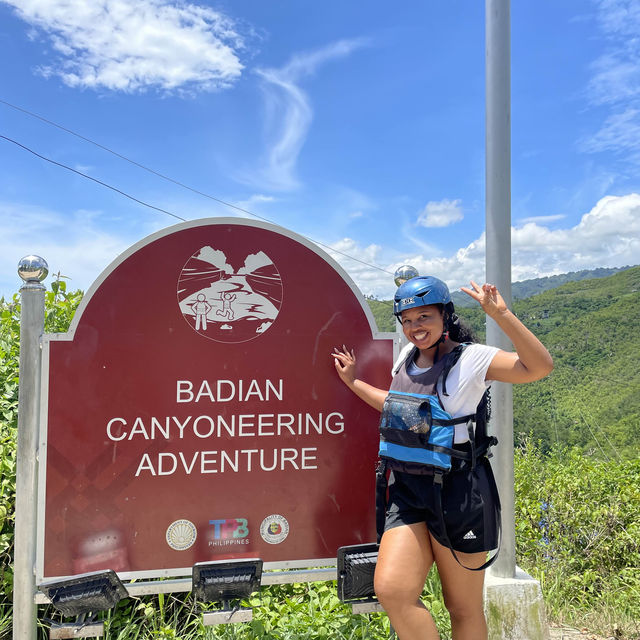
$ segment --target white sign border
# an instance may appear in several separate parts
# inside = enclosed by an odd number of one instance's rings
[[[37,506],[36,585],[41,584],[44,580],[44,547],[46,507],[46,471],[48,415],[50,343],[56,341],[72,341],[83,314],[93,296],[103,283],[125,260],[144,247],[159,239],[187,229],[215,225],[236,225],[264,229],[292,239],[315,253],[333,268],[349,287],[365,313],[374,340],[392,340],[394,361],[399,352],[398,334],[394,332],[382,332],[378,330],[373,314],[363,295],[345,270],[324,250],[307,238],[278,225],[239,217],[214,217],[198,219],[170,226],[160,230],[142,239],[117,256],[99,275],[86,292],[76,311],[68,332],[56,334],[44,334],[42,338],[42,361],[40,391],[39,434],[39,447],[37,457],[39,464]],[[124,580],[154,579],[186,576],[191,574],[193,567],[189,567],[158,570],[119,572],[119,577]],[[296,569],[335,566],[337,558],[321,558],[290,561],[264,562],[264,570],[281,569]],[[70,576],[47,576],[45,580],[51,580]]]

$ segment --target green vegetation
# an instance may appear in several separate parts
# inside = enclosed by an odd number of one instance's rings
[[[547,454],[527,439],[517,454],[515,468],[516,504],[516,536],[518,564],[541,583],[548,615],[551,619],[596,631],[603,635],[630,638],[640,638],[640,459],[618,462],[607,462],[585,455],[577,448],[555,447]]]
[[[572,283],[514,304],[516,313],[543,341],[554,357],[555,371],[547,378],[534,384],[514,387],[514,414],[515,430],[518,435],[531,434],[547,451],[553,442],[577,447],[585,453],[603,460],[638,457],[635,436],[640,426],[640,369],[637,365],[640,353],[640,267],[635,267],[606,278]]]
[[[367,302],[369,305],[374,316],[379,331],[386,332],[395,332],[397,322],[393,314],[393,302],[390,300],[379,300],[375,298],[366,297]]]
[[[516,535],[518,564],[541,581],[549,618],[625,640],[640,640],[640,465],[632,437],[640,425],[638,353],[640,268],[635,267],[606,278],[571,283],[515,303],[515,311],[551,350],[557,367],[545,381],[514,388],[515,419],[520,445],[516,453]],[[189,594],[161,595],[127,599],[106,617],[106,636],[115,640],[217,638],[278,640],[388,638],[388,621],[385,615],[352,616],[348,607],[338,601],[334,582],[265,587],[247,603],[254,607],[254,622],[242,626],[205,628]],[[0,500],[0,639],[10,636],[15,485],[15,440],[17,427],[19,298],[0,302]],[[82,296],[81,292],[68,293],[63,282],[54,282],[46,295],[46,332],[65,331]],[[443,638],[450,638],[450,628],[436,574],[431,573],[423,598],[433,613]],[[381,330],[396,330],[389,301],[369,300]],[[463,309],[465,319],[482,335],[485,321],[479,309]],[[61,619],[51,608],[39,608],[40,618]]]
[[[606,277],[627,269],[632,268],[629,266],[617,268],[600,268],[589,270],[584,270],[540,278],[526,280],[512,283],[512,296],[514,300],[523,299],[563,285],[570,282],[575,282],[590,279]],[[452,292],[452,298],[455,305],[465,307],[476,307],[478,304],[462,292]]]
[[[0,577],[2,589],[0,593],[0,636],[9,627],[11,619],[9,605],[11,598],[13,582],[13,536],[15,524],[15,482],[18,397],[19,343],[20,301],[17,293],[9,303],[0,298],[0,504]],[[45,332],[61,332],[66,330],[82,297],[82,292],[67,293],[65,281],[54,281],[45,298]]]

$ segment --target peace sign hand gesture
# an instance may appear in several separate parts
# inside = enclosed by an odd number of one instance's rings
[[[504,300],[498,291],[496,286],[486,283],[481,287],[473,281],[470,282],[472,288],[461,287],[461,290],[477,301],[481,306],[487,315],[494,317],[507,311],[507,306]]]

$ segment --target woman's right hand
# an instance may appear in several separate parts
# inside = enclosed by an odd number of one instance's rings
[[[349,389],[368,404],[378,411],[382,411],[388,391],[377,388],[356,378],[356,358],[353,349],[349,350],[344,344],[341,348],[335,347],[331,355],[334,359],[335,368],[340,378]]]
[[[336,370],[339,376],[344,383],[351,388],[353,385],[355,380],[356,366],[356,359],[353,349],[349,351],[343,344],[341,349],[335,346],[332,354]]]

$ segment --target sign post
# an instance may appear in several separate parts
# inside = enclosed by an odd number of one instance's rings
[[[36,504],[34,498],[37,492],[37,461],[38,427],[41,351],[41,338],[44,331],[44,298],[45,288],[41,283],[48,274],[47,262],[37,256],[27,256],[19,262],[18,273],[25,283],[21,288],[19,386],[16,476],[16,489],[14,553],[13,618],[13,640],[36,640],[35,577],[36,545]]]

